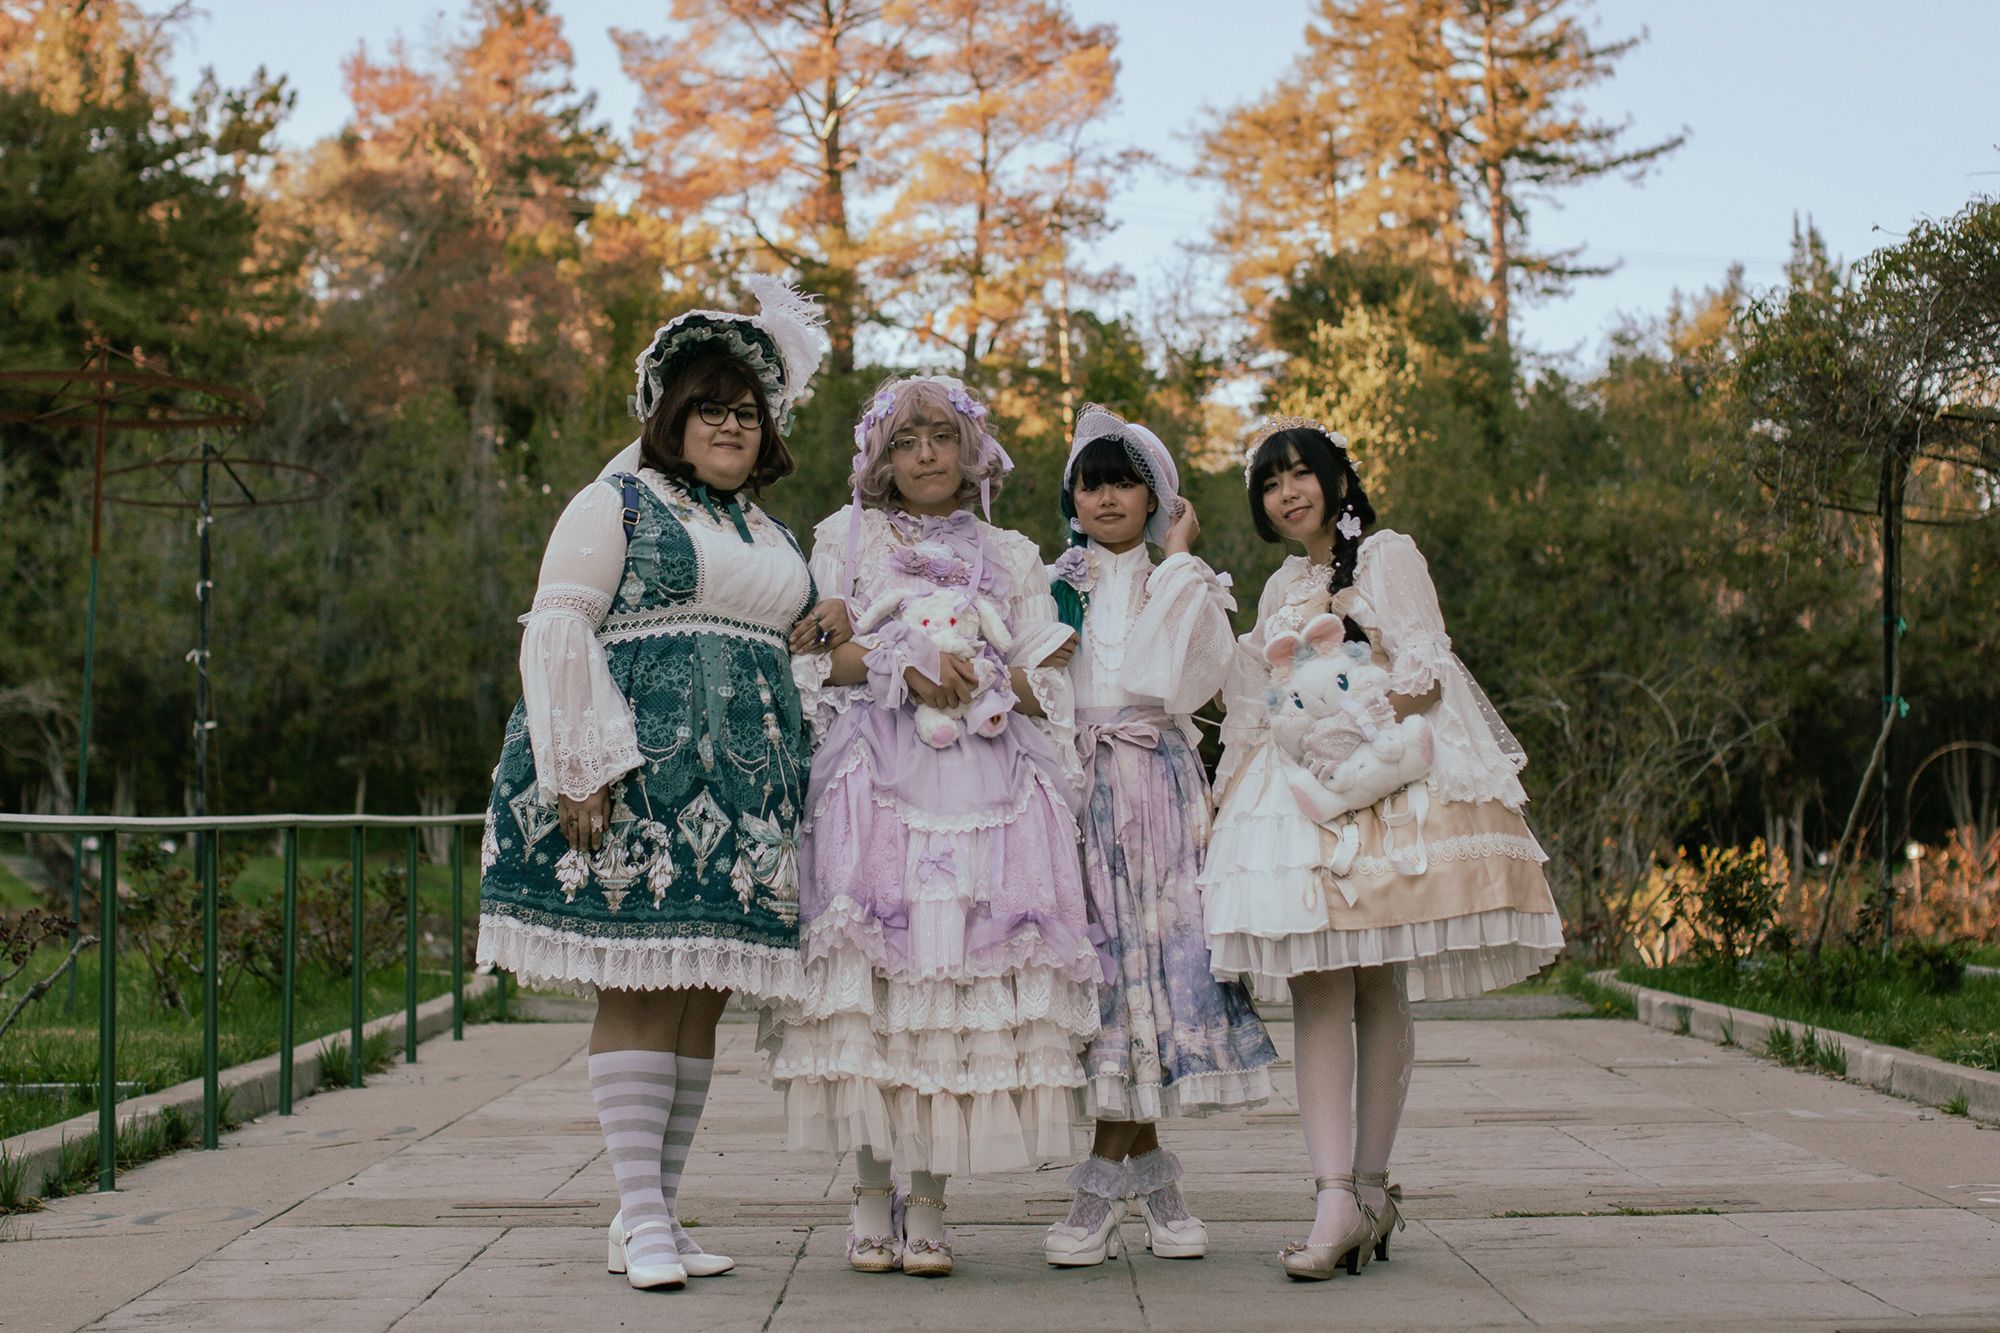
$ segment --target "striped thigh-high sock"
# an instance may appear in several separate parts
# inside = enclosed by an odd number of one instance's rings
[[[679,1186],[694,1136],[699,1126],[713,1074],[715,1060],[678,1056],[676,1060],[676,1077],[673,1102],[664,1137],[661,1158],[661,1188],[669,1213],[674,1215],[673,1235],[679,1252],[684,1254],[703,1253],[702,1249],[681,1225],[676,1204]]]
[[[672,1216],[661,1185],[661,1151],[675,1094],[675,1057],[669,1052],[622,1050],[590,1055],[588,1063],[593,1095],[618,1189],[623,1227],[628,1234],[644,1221],[672,1222]],[[627,1242],[628,1263],[669,1262],[676,1254],[671,1230],[651,1227]]]

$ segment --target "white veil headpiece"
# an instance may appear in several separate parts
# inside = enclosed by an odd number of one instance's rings
[[[1170,453],[1158,436],[1145,426],[1125,420],[1116,413],[1097,404],[1087,404],[1079,411],[1063,476],[1063,493],[1072,494],[1075,467],[1082,449],[1098,439],[1110,438],[1118,440],[1135,468],[1158,502],[1145,527],[1144,538],[1160,545],[1172,523],[1178,495],[1178,471]]]

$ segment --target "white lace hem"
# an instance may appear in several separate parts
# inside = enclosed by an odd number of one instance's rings
[[[1115,1072],[1091,1075],[1085,1087],[1085,1116],[1092,1120],[1123,1120],[1151,1122],[1169,1118],[1203,1118],[1216,1111],[1253,1109],[1266,1103],[1272,1095],[1272,1081],[1267,1067],[1240,1071],[1212,1071],[1176,1079],[1171,1085],[1135,1082]]]
[[[1260,1002],[1288,1002],[1290,978],[1308,972],[1407,963],[1410,1000],[1447,999],[1480,994],[1514,984],[1547,966],[1563,949],[1561,922],[1554,913],[1524,913],[1512,908],[1500,908],[1442,920],[1356,930],[1329,929],[1269,937],[1237,932],[1210,935],[1211,965],[1217,978],[1243,980]]]
[[[803,969],[796,949],[703,937],[679,937],[640,939],[596,939],[486,911],[481,916],[476,954],[478,965],[501,967],[514,974],[523,985],[588,996],[598,989],[653,990],[698,988],[725,989],[754,1004],[797,1003],[804,991]]]
[[[957,1176],[1021,1171],[1074,1153],[1078,1094],[1070,1087],[1039,1086],[967,1097],[925,1093],[906,1087],[886,1087],[862,1078],[833,1081],[793,1081],[784,1089],[790,1148],[839,1154],[865,1147],[905,1169]]]

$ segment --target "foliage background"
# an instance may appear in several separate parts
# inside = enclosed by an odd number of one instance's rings
[[[1681,846],[1765,844],[1800,876],[1835,839],[1879,720],[1877,551],[1865,520],[1799,525],[1758,479],[1756,427],[1730,389],[1754,300],[1738,274],[1622,330],[1604,367],[1582,378],[1533,369],[1509,336],[1511,308],[1589,277],[1532,242],[1532,212],[1567,184],[1606,172],[1637,176],[1679,142],[1631,143],[1587,106],[1627,46],[1586,36],[1582,1],[1323,0],[1291,72],[1260,101],[1215,112],[1203,131],[1203,171],[1252,183],[1207,240],[1232,280],[1220,306],[1190,288],[1139,322],[1093,313],[1128,276],[1078,258],[1134,154],[1096,130],[1120,78],[1115,30],[1080,25],[1054,0],[938,4],[691,0],[619,37],[641,103],[634,125],[610,126],[575,83],[560,23],[538,0],[472,0],[432,43],[352,56],[347,126],[299,153],[274,146],[290,97],[279,73],[236,87],[169,88],[163,73],[181,14],[112,0],[5,0],[0,18],[0,366],[68,367],[100,336],[165,368],[254,388],[269,411],[230,451],[310,464],[327,479],[320,501],[246,512],[217,528],[213,810],[476,809],[517,687],[512,653],[547,531],[565,501],[629,435],[628,364],[657,322],[701,302],[736,303],[742,273],[778,270],[827,297],[837,351],[792,439],[802,469],[768,499],[801,532],[843,501],[855,408],[889,370],[921,365],[963,373],[992,399],[1018,464],[995,516],[1058,549],[1055,493],[1069,412],[1090,400],[1147,420],[1185,460],[1209,559],[1234,573],[1245,610],[1282,553],[1253,534],[1232,455],[1256,410],[1308,411],[1347,430],[1386,523],[1413,534],[1429,557],[1456,645],[1527,746],[1534,815],[1573,931],[1597,953],[1619,953],[1662,922],[1657,885]],[[89,493],[85,439],[1,426],[0,805],[67,810],[75,749]],[[103,570],[93,806],[150,814],[189,806],[193,524],[114,507]],[[2000,525],[1912,530],[1906,561],[1908,757],[1995,732]],[[1993,847],[1995,766],[1972,756],[1935,766],[1914,793],[1913,834]],[[1808,226],[1797,228],[1781,294],[1838,294],[1850,280]],[[134,462],[170,446],[130,436],[116,446]],[[1955,479],[1990,508],[1991,476]]]

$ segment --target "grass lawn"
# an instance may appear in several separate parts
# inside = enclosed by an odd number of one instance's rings
[[[31,1007],[0,1042],[0,1085],[33,1082],[82,1084],[65,1095],[0,1091],[0,1138],[64,1119],[96,1107],[98,971],[94,954],[80,960],[76,1004],[68,1013],[62,983]],[[117,1078],[142,1085],[123,1096],[155,1091],[201,1074],[202,1018],[198,988],[190,996],[190,1009],[175,1012],[160,1006],[144,963],[130,952],[120,954]],[[269,1055],[277,1049],[281,1013],[278,994],[256,978],[245,976],[219,1008],[218,1062],[225,1067]],[[296,999],[295,1032],[300,1043],[347,1030],[350,1019],[349,979],[324,970],[301,968]],[[400,961],[367,977],[364,1009],[369,1019],[402,1011],[404,970]],[[449,991],[449,973],[419,971],[419,998],[426,999]],[[30,978],[44,976],[61,955],[47,948],[11,990],[24,990]]]
[[[1623,979],[1662,990],[1784,1018],[1814,1028],[1835,1030],[1980,1069],[2000,1070],[2000,978],[1967,976],[1958,988],[1936,994],[1909,972],[1854,954],[1828,954],[1817,968],[1780,966],[1776,960],[1760,959],[1733,970],[1706,963],[1678,963],[1658,970],[1629,963],[1618,971]]]

